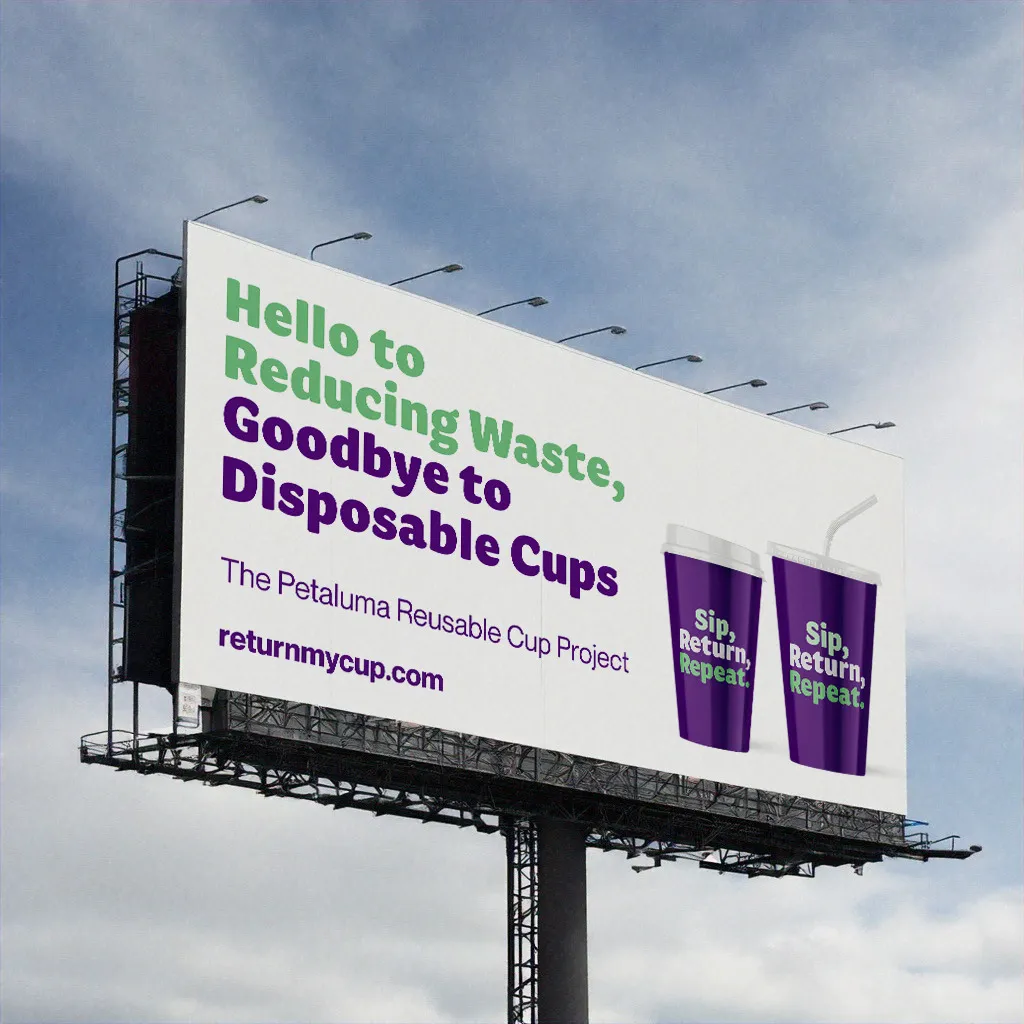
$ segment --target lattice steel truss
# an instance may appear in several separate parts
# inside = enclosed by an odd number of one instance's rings
[[[724,847],[765,854],[787,846],[811,856],[844,856],[852,863],[871,858],[873,847],[895,848],[905,845],[901,815],[809,800],[591,759],[408,723],[222,690],[212,705],[211,731],[309,744],[325,758],[343,759],[349,773],[362,763],[386,772],[385,783],[400,782],[443,793],[449,800],[476,802],[494,812],[530,817],[542,812],[626,836],[634,845],[667,839],[706,850]]]
[[[507,1021],[511,1024],[535,1024],[536,1018],[538,978],[538,837],[536,823],[531,819],[502,816],[501,829],[506,842],[507,878]]]
[[[504,818],[531,819],[544,815],[579,822],[590,829],[589,846],[648,858],[652,867],[666,860],[691,859],[719,872],[740,871],[749,875],[813,875],[816,866],[861,865],[889,858],[969,857],[970,849],[941,848],[924,836],[907,840],[902,816],[841,805],[832,805],[589,759],[411,724],[229,691],[217,691],[208,731],[190,735],[154,735],[144,738],[121,732],[110,743],[105,733],[82,738],[82,761],[254,789],[265,794],[305,799],[337,808],[348,806],[497,832]]]

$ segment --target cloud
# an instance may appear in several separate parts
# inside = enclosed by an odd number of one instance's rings
[[[597,1000],[593,1019],[847,1021],[1014,1020],[1022,994],[1018,963],[1024,938],[1019,920],[1020,889],[1006,888],[938,912],[924,897],[950,865],[928,864],[912,882],[883,867],[868,867],[861,879],[846,871],[822,872],[817,879],[750,880],[705,874],[670,879],[664,870],[638,876],[635,884],[591,876],[592,892],[601,892],[607,904],[599,909],[591,899],[592,1003]],[[617,869],[600,861],[605,877]],[[631,946],[621,936],[644,936]],[[950,874],[971,868],[958,864]]]
[[[5,814],[5,1020],[472,1020],[499,1017],[503,987],[502,843],[495,837],[261,799],[252,794],[121,775],[99,768],[41,768],[73,757],[73,743],[40,744],[35,721],[23,737],[6,735],[7,758],[33,756],[36,762],[8,775]],[[974,865],[923,865],[914,884],[874,866],[858,879],[850,872],[824,872],[817,881],[723,879],[689,865],[636,877],[619,856],[590,855],[591,995],[594,1020],[1015,1020],[1020,1001],[1021,891],[1008,887],[937,910],[922,899],[928,889]],[[24,782],[29,771],[50,797],[43,802]],[[69,771],[83,773],[73,792],[64,792]],[[29,865],[45,856],[45,874]]]
[[[13,472],[6,465],[0,472],[0,496],[9,514],[15,510],[34,519],[37,529],[44,523],[50,528],[63,533],[70,533],[78,539],[102,537],[106,527],[106,517],[101,512],[96,497],[105,497],[105,493],[66,478],[69,474],[61,472],[63,459],[56,459],[49,473],[25,468],[21,473]],[[64,486],[58,489],[54,485],[54,479],[58,474],[64,477]]]
[[[81,685],[68,693],[59,711],[45,696],[52,686],[43,675],[34,701],[18,701],[17,722],[5,717],[4,888],[5,1020],[474,1020],[500,1017],[504,982],[503,846],[498,837],[345,811],[337,812],[224,788],[211,789],[76,764],[75,733],[96,721],[97,700]],[[1000,887],[973,898],[939,897],[976,863],[917,865],[913,880],[884,866],[869,866],[861,878],[846,870],[823,870],[818,879],[749,880],[699,871],[689,863],[634,876],[622,856],[591,853],[588,860],[592,1019],[664,1020],[1011,1021],[1020,1010],[1022,936],[1020,887]]]

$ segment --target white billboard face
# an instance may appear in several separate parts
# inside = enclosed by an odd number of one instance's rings
[[[428,300],[192,223],[187,229],[183,463],[181,505],[179,680],[417,723],[604,760],[811,798],[904,813],[906,784],[902,463],[895,457],[755,413]]]

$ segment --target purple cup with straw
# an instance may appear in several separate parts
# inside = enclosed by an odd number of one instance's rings
[[[830,558],[830,549],[836,530],[878,502],[874,494],[835,519],[826,532],[823,555],[770,543],[774,581],[790,754],[793,762],[828,771],[863,776],[866,770],[868,728],[872,689],[872,664],[876,600],[880,577],[875,572]]]

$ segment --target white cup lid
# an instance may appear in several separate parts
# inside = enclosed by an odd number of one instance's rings
[[[663,551],[703,560],[728,568],[763,577],[759,553],[726,539],[685,526],[670,524],[667,529],[667,541]]]
[[[794,562],[877,586],[882,582],[878,573],[816,553],[790,547],[775,543],[769,543],[768,548],[770,556]]]

